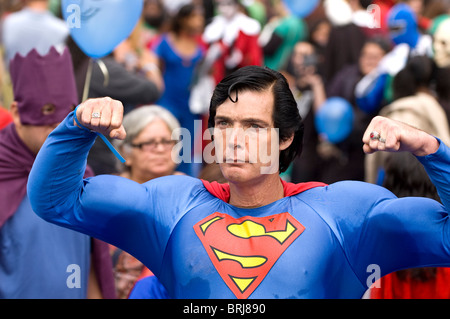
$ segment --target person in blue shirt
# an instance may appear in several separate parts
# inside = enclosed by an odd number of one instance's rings
[[[207,182],[188,176],[170,176],[154,179],[142,185],[121,177],[106,175],[83,179],[82,174],[88,153],[98,133],[106,134],[113,138],[123,139],[126,133],[122,125],[123,108],[120,102],[107,98],[89,100],[83,103],[51,133],[38,155],[31,171],[28,183],[28,192],[33,210],[43,219],[99,238],[125,250],[140,260],[155,274],[171,298],[360,298],[371,284],[373,269],[378,269],[380,276],[403,268],[438,265],[450,265],[448,210],[450,197],[449,179],[450,149],[433,136],[402,123],[380,117],[373,118],[362,138],[364,152],[387,151],[405,151],[413,153],[423,165],[437,189],[443,204],[421,197],[398,198],[382,187],[362,182],[344,181],[328,185],[317,182],[294,184],[284,182],[279,175],[301,151],[303,126],[296,104],[286,80],[279,72],[257,66],[249,66],[237,70],[218,84],[211,99],[209,125],[213,134],[214,155],[228,183]],[[271,145],[271,159],[267,160],[260,149]],[[255,140],[260,148],[254,148]]]
[[[156,103],[168,109],[178,120],[183,128],[188,129],[192,137],[199,133],[195,131],[195,120],[201,120],[201,115],[193,113],[190,108],[189,104],[191,93],[191,89],[194,84],[197,69],[206,53],[199,40],[204,28],[204,15],[202,9],[193,4],[188,4],[181,7],[174,17],[170,32],[165,33],[160,36],[158,41],[153,44],[152,49],[159,59],[165,85],[165,89],[161,97]],[[177,169],[188,175],[197,176],[199,172],[199,164],[181,162]],[[191,149],[193,154],[194,145],[191,143],[185,145],[185,150]]]

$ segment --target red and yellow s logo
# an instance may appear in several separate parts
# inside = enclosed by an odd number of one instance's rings
[[[201,241],[218,273],[237,298],[248,298],[260,284],[278,259],[300,234],[304,231],[305,227],[288,213],[284,213],[265,217],[244,217],[236,219],[226,214],[216,212],[194,225],[194,230]]]

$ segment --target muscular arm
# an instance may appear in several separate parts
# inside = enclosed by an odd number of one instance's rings
[[[153,224],[154,216],[148,213],[148,204],[152,201],[151,194],[147,191],[147,187],[121,177],[104,175],[91,178],[83,179],[87,155],[95,139],[95,134],[73,125],[73,112],[50,135],[38,154],[29,177],[28,186],[28,193],[33,210],[42,218],[58,225],[82,232],[120,247],[128,252],[137,254],[136,257],[144,259],[151,255],[156,261],[161,252],[155,241],[149,239],[155,234]],[[144,242],[148,243],[147,247],[149,254],[144,256],[137,248]]]
[[[330,185],[327,192],[331,201],[335,201],[333,216],[326,218],[341,244],[353,269],[364,285],[368,275],[367,271],[369,265],[378,265],[382,276],[398,269],[432,266],[450,266],[450,230],[449,225],[450,175],[447,170],[450,165],[450,149],[442,143],[436,152],[423,157],[417,157],[424,166],[437,189],[444,205],[431,199],[416,197],[398,198],[386,189],[372,184],[357,182],[343,182]],[[353,199],[342,204],[342,199],[349,196]],[[323,212],[333,204],[322,208]]]
[[[433,200],[425,198],[410,197],[408,198],[398,198],[380,200],[369,213],[363,226],[354,251],[353,260],[354,265],[362,278],[367,275],[367,267],[372,264],[379,265],[382,276],[399,269],[434,266],[450,266],[450,234],[448,213],[445,207]]]

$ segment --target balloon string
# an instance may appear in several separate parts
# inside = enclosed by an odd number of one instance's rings
[[[94,63],[93,59],[89,59],[89,62],[86,77],[83,93],[82,102],[86,101],[88,97],[91,80],[92,75],[93,63]]]
[[[86,101],[88,97],[91,80],[94,60],[90,59],[89,61],[83,93],[82,102]],[[111,151],[119,160],[120,162],[124,163],[126,161],[114,147],[108,139],[101,133],[97,133],[97,134]],[[109,74],[105,65],[102,61],[96,60],[100,67],[103,73],[105,78],[104,82],[104,86],[107,86],[109,82]],[[84,128],[78,121],[75,110],[75,118],[78,125]]]
[[[104,77],[104,81],[103,86],[106,87],[108,86],[109,82],[109,73],[107,68],[105,64],[102,60],[98,59],[100,60],[96,60],[96,61],[100,68],[102,72]]]
[[[90,59],[89,62],[86,76],[84,88],[83,93],[82,102],[86,101],[88,97],[90,86],[91,81],[92,77],[93,67],[94,62],[96,62],[99,66],[104,78],[103,86],[105,87],[109,85],[109,72],[105,64],[102,60],[98,59]]]

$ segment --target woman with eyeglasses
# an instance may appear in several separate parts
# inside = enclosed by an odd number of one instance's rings
[[[183,174],[175,171],[177,165],[172,155],[178,152],[171,152],[178,142],[178,135],[172,132],[180,127],[178,120],[165,108],[155,105],[150,105],[137,108],[130,112],[124,117],[123,124],[127,132],[126,140],[116,140],[115,145],[126,160],[124,164],[120,163],[120,175],[141,184],[155,178],[173,174]],[[138,260],[129,254],[117,248],[112,246],[111,250],[113,261],[117,294],[119,298],[166,298],[166,292],[155,276]]]
[[[174,174],[182,174],[175,171],[177,165],[172,155],[178,152],[172,152],[173,148],[178,142],[178,137],[171,134],[175,129],[179,129],[180,125],[177,119],[166,109],[160,106],[154,105],[140,107],[127,114],[124,118],[123,124],[127,131],[127,136],[125,140],[117,141],[115,145],[127,161],[120,168],[121,176],[128,178],[141,184],[154,178]]]

